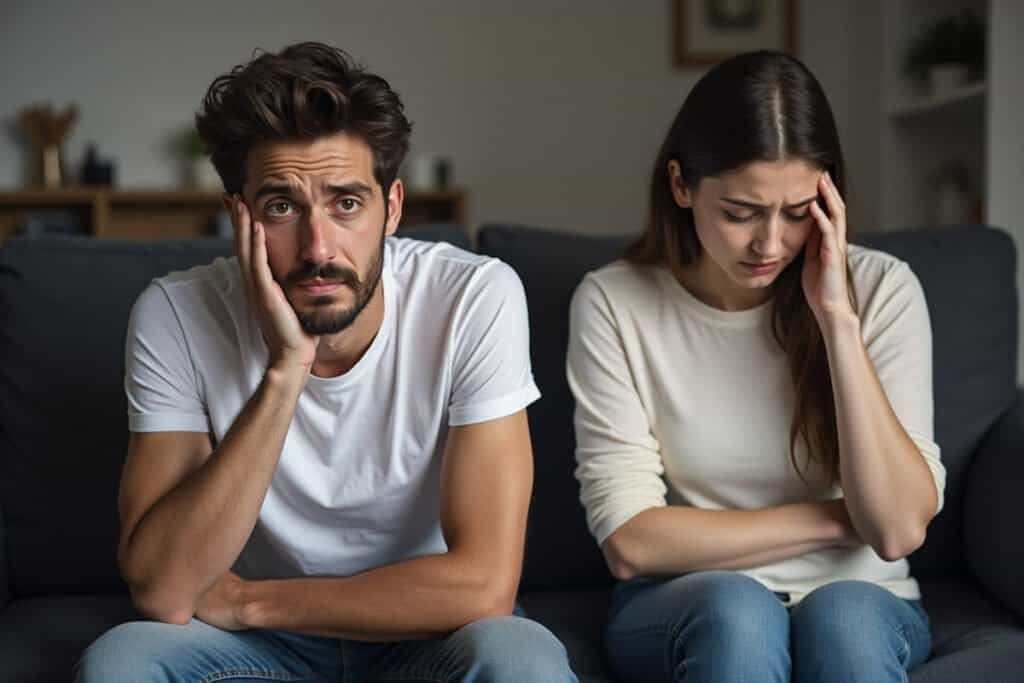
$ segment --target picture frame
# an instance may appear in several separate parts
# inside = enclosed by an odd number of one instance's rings
[[[711,65],[740,53],[761,49],[769,49],[795,54],[796,28],[796,0],[674,0],[674,41],[675,65],[682,67]]]

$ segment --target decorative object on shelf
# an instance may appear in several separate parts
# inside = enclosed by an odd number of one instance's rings
[[[954,90],[983,77],[985,54],[985,30],[981,22],[969,8],[957,15],[945,17],[931,24],[910,44],[904,59],[904,70],[915,81],[925,84],[931,94],[941,94]]]
[[[115,178],[115,166],[112,160],[99,158],[97,147],[93,142],[87,146],[81,174],[81,181],[83,185],[107,186],[113,186]]]
[[[675,62],[677,66],[691,67],[709,65],[743,52],[760,49],[772,49],[795,54],[795,0],[674,0],[674,22]]]
[[[63,112],[56,112],[50,103],[23,108],[18,115],[21,127],[30,142],[37,152],[33,155],[38,161],[38,166],[26,174],[30,184],[41,185],[47,188],[59,188],[65,179],[62,155],[62,146],[77,118],[77,107],[72,104],[67,106]]]
[[[429,192],[447,189],[450,185],[452,180],[452,161],[447,158],[421,154],[412,154],[404,163],[400,174],[404,182],[410,190]]]
[[[181,165],[183,184],[188,187],[200,190],[223,191],[223,185],[218,173],[209,158],[196,128],[190,124],[173,133],[169,141],[170,152],[178,161]]]
[[[929,176],[929,184],[933,191],[934,198],[932,222],[939,226],[962,225],[979,221],[980,217],[974,215],[976,201],[971,189],[970,173],[966,165],[961,161],[955,160],[942,165]]]

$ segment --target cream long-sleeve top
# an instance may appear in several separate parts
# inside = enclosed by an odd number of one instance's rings
[[[820,466],[808,461],[803,439],[797,440],[796,461],[805,467],[803,480],[790,462],[789,429],[794,407],[794,393],[785,355],[771,333],[771,302],[743,311],[727,312],[704,304],[685,289],[666,268],[618,261],[588,274],[577,288],[571,304],[567,374],[576,402],[577,476],[590,530],[600,544],[624,523],[644,510],[667,505],[685,505],[714,510],[751,510],[798,502],[842,497],[841,486],[828,483]],[[932,358],[930,322],[923,290],[907,263],[880,251],[849,244],[848,261],[856,290],[863,341],[880,381],[900,423],[921,452],[933,476],[942,508],[945,473],[933,435]],[[812,590],[833,581],[852,579],[872,582],[905,599],[921,597],[906,560],[887,562],[866,545],[858,547],[831,547],[742,571],[775,592],[787,592],[794,604]]]

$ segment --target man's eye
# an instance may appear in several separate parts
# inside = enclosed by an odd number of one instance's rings
[[[291,208],[290,203],[285,201],[273,201],[266,205],[265,209],[268,214],[275,216],[280,216],[287,215]]]
[[[809,216],[809,212],[805,212],[801,214],[785,214],[788,221],[795,222],[801,222]]]
[[[336,205],[342,213],[350,213],[356,210],[359,205],[355,199],[349,198],[345,198],[336,202]]]

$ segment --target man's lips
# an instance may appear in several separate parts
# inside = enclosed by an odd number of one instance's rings
[[[334,291],[343,286],[344,283],[339,281],[319,280],[315,280],[297,283],[297,287],[304,292],[313,295],[323,295]]]

